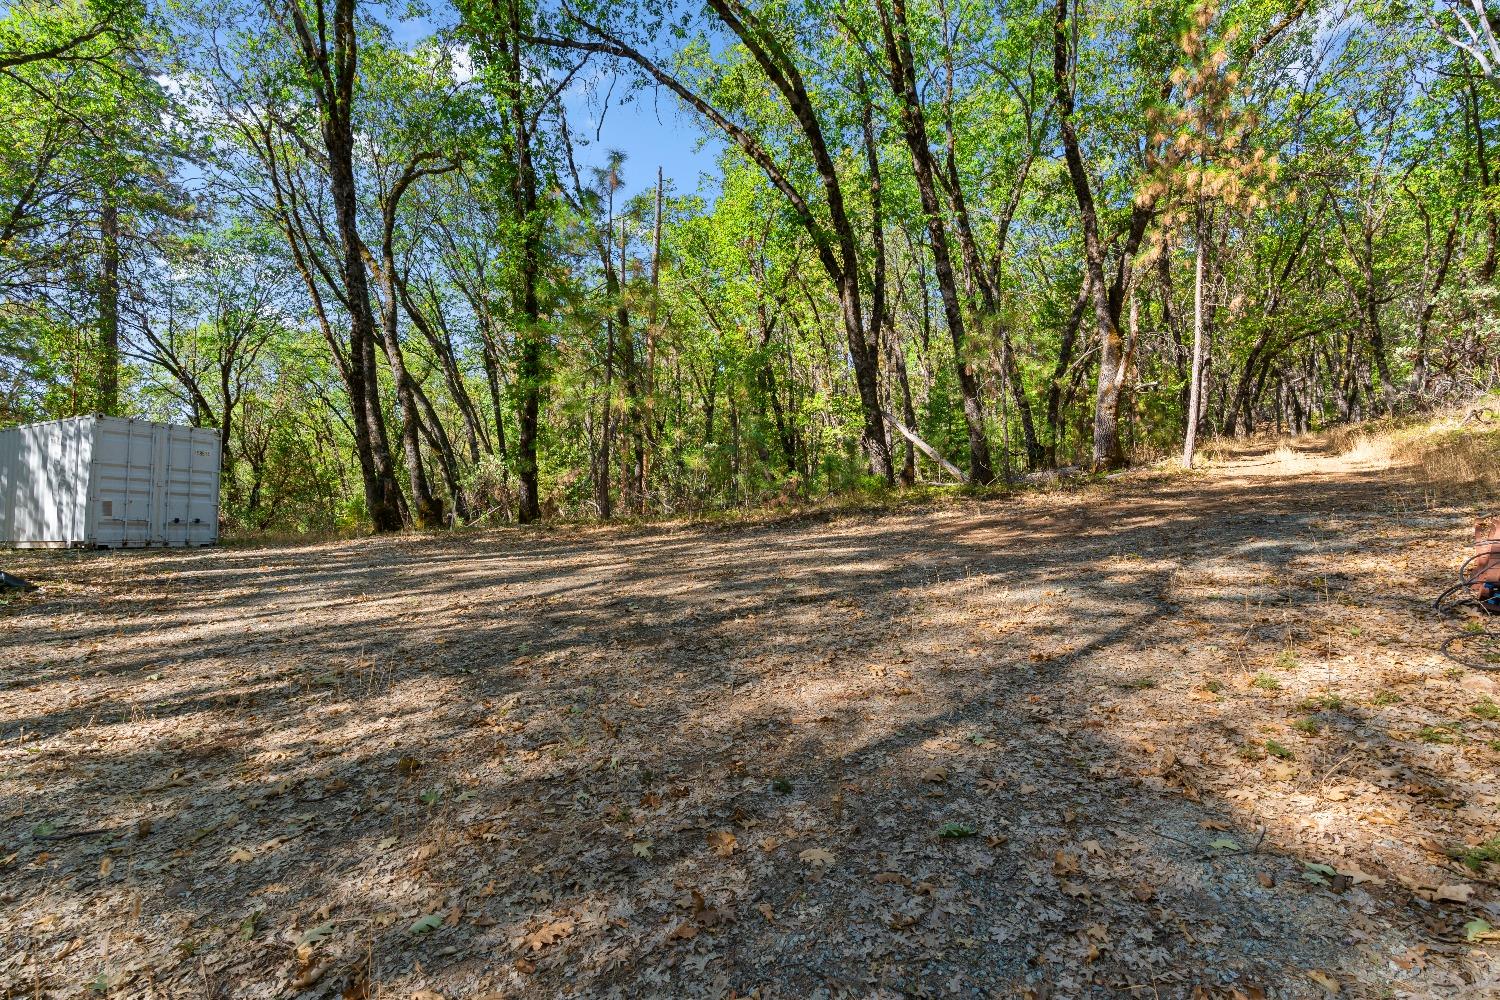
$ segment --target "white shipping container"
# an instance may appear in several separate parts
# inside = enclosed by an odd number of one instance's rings
[[[217,542],[221,447],[217,430],[101,416],[85,416],[0,430],[0,544],[18,547],[120,547],[209,545]]]

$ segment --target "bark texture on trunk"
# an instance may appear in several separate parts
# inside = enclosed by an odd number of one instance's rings
[[[395,531],[404,527],[404,502],[394,470],[381,404],[375,346],[378,337],[358,224],[358,189],[353,163],[354,137],[352,110],[357,72],[358,43],[355,22],[355,0],[333,0],[332,49],[328,46],[323,0],[315,6],[320,23],[315,31],[309,24],[302,3],[287,3],[284,8],[298,40],[320,108],[322,134],[339,249],[338,267],[350,328],[347,356],[341,369],[350,398],[354,432],[369,516],[376,531]]]
[[[1125,352],[1117,321],[1118,308],[1111,300],[1111,289],[1105,278],[1105,251],[1100,235],[1096,208],[1080,144],[1073,124],[1074,102],[1070,73],[1069,8],[1067,0],[1057,0],[1054,27],[1054,80],[1060,114],[1060,128],[1069,179],[1079,206],[1084,238],[1087,273],[1092,292],[1099,349],[1099,364],[1094,424],[1092,466],[1096,469],[1114,469],[1124,466],[1125,460],[1119,429],[1119,407]]]
[[[1199,222],[1195,252],[1193,340],[1190,372],[1189,393],[1183,455],[1183,466],[1189,469],[1193,468],[1199,420],[1202,407],[1202,386],[1204,347],[1204,309],[1205,227]]]
[[[938,196],[936,164],[928,140],[925,113],[917,90],[916,71],[904,0],[890,0],[889,10],[883,1],[876,4],[881,18],[888,65],[888,78],[899,105],[903,134],[912,161],[914,175],[925,220],[946,324],[950,333],[969,446],[969,481],[986,485],[994,481],[991,455],[985,428],[983,401],[968,355],[964,311],[957,284],[942,206]]]
[[[119,286],[120,236],[118,204],[111,192],[105,192],[100,211],[100,272],[98,302],[99,340],[97,411],[105,415],[116,415],[119,411],[119,368],[120,364],[119,321]]]
[[[516,465],[519,482],[517,518],[520,523],[533,523],[541,518],[538,457],[539,413],[544,376],[544,342],[538,286],[541,273],[541,221],[538,216],[537,178],[534,164],[522,51],[523,35],[522,14],[518,0],[507,0],[506,17],[510,30],[501,48],[515,164],[512,182],[512,202],[522,243],[519,254],[517,301],[518,310],[517,419],[518,428]]]

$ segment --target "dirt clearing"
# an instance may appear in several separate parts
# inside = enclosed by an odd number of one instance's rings
[[[1462,559],[1472,512],[1432,507],[1387,463],[1282,451],[1233,455],[1204,475],[1126,477],[1104,488],[946,505],[928,511],[760,525],[392,538],[288,548],[6,555],[5,567],[44,586],[0,609],[0,994],[9,997],[787,997],[1475,997],[1500,991],[1500,893],[1483,844],[1500,860],[1500,684],[1443,652],[1484,658],[1487,639],[1427,608]]]

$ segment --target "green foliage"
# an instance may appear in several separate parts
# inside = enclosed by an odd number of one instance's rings
[[[387,463],[411,504],[422,477],[464,521],[514,518],[529,460],[522,450],[527,407],[535,400],[538,500],[549,517],[653,516],[886,495],[864,449],[865,420],[836,276],[852,274],[867,341],[876,345],[878,403],[960,467],[970,448],[958,359],[945,322],[932,242],[874,4],[778,3],[754,8],[755,33],[739,38],[708,8],[665,13],[642,4],[457,3],[447,28],[413,39],[387,7],[357,3],[358,74],[351,95],[356,245],[347,247],[337,217],[316,74],[292,27],[290,0],[25,0],[0,16],[0,97],[8,127],[0,152],[0,425],[86,412],[105,404],[116,379],[122,412],[225,429],[224,517],[233,531],[332,532],[365,526],[367,462],[358,442],[346,269],[361,271],[380,330],[366,366]],[[1112,282],[1106,302],[1131,351],[1120,422],[1136,461],[1169,453],[1184,437],[1197,246],[1207,262],[1205,434],[1307,430],[1476,393],[1497,379],[1497,96],[1415,12],[1374,7],[1311,13],[1291,0],[1109,3],[1079,12],[1072,97]],[[981,426],[1002,474],[1027,473],[1026,425],[1052,465],[1084,464],[1092,453],[1100,337],[1094,301],[1082,293],[1084,231],[1058,137],[1051,8],[961,1],[911,5],[907,16],[927,141],[941,176],[936,224],[950,242]],[[666,77],[716,110],[682,114],[722,140],[717,174],[697,193],[665,177],[658,223],[652,164],[596,153],[578,110],[667,95]],[[751,47],[774,38],[779,60],[796,69],[831,162],[830,177],[782,87]],[[948,475],[892,429],[886,431],[899,469],[909,453],[918,490]],[[1303,713],[1339,709],[1332,697],[1302,703]],[[121,327],[118,364],[108,348],[113,315]],[[328,0],[297,0],[303,13],[332,10]],[[119,295],[104,277],[115,257]]]
[[[1458,854],[1458,859],[1467,867],[1476,872],[1482,872],[1491,864],[1500,863],[1500,836],[1464,849]]]
[[[1282,760],[1290,760],[1294,756],[1291,750],[1284,745],[1277,741],[1268,739],[1264,744],[1265,751],[1270,755]]]
[[[978,831],[972,826],[961,822],[951,821],[943,824],[937,831],[937,837],[944,839],[960,839],[974,836]]]

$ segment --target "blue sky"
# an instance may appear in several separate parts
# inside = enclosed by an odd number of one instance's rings
[[[705,131],[696,116],[686,113],[674,96],[665,90],[637,90],[623,104],[621,98],[627,94],[629,81],[623,75],[618,78],[607,104],[605,96],[610,89],[606,62],[601,64],[593,95],[574,90],[565,99],[579,166],[604,164],[610,149],[622,150],[627,156],[622,170],[627,196],[654,186],[657,168],[661,167],[670,187],[681,195],[699,190],[700,182],[709,186],[702,193],[711,196],[717,156],[724,144],[715,136],[705,145]],[[706,172],[710,179],[700,178]]]
[[[670,188],[680,195],[699,191],[711,199],[715,193],[716,159],[724,144],[718,136],[708,136],[697,117],[683,110],[675,97],[665,90],[631,90],[629,75],[618,71],[609,60],[596,56],[590,86],[574,85],[564,97],[570,127],[576,144],[574,153],[581,171],[605,164],[609,151],[617,149],[627,154],[622,170],[625,197],[653,188],[658,166],[662,168]],[[457,20],[453,8],[440,1],[424,15],[403,20],[388,20],[395,40],[402,45],[414,44]]]

